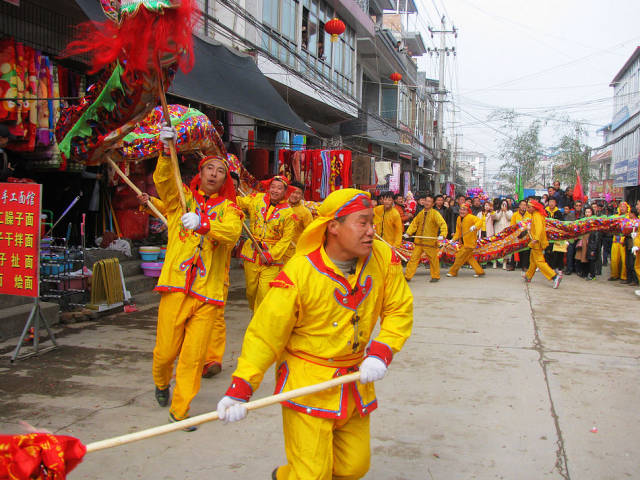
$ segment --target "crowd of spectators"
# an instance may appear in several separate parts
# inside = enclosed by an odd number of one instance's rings
[[[550,266],[564,275],[576,275],[587,280],[593,280],[602,275],[603,267],[611,264],[611,274],[607,280],[630,285],[638,285],[638,278],[634,267],[638,246],[634,247],[635,232],[629,235],[616,235],[595,231],[573,240],[552,242],[545,251],[545,259]],[[435,195],[433,208],[440,213],[448,227],[448,239],[454,234],[460,206],[465,203],[471,207],[471,213],[482,219],[482,228],[479,235],[483,237],[491,237],[506,228],[527,218],[526,201],[518,202],[509,197],[492,199],[476,196],[472,198],[464,195],[458,195],[454,198],[444,195]],[[548,217],[562,221],[574,221],[584,217],[618,215],[636,219],[640,210],[640,199],[631,205],[619,200],[585,202],[581,199],[573,199],[571,187],[563,189],[557,180],[542,197],[531,197],[540,201],[545,207]],[[406,198],[400,194],[394,195],[394,206],[398,211],[406,228],[413,217],[423,209],[426,192],[418,192],[414,198],[410,193]],[[492,262],[493,268],[501,267],[507,270],[527,269],[529,265],[528,251],[524,250],[502,261]],[[636,293],[640,295],[640,289]]]

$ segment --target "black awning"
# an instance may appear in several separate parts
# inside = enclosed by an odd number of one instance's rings
[[[307,135],[315,135],[313,131],[301,120],[277,92],[268,80],[260,71],[251,56],[235,53],[221,44],[213,44],[194,36],[195,65],[189,74],[178,72],[168,93],[190,100],[250,117]],[[90,20],[104,21],[105,17],[97,0],[75,0]]]
[[[189,74],[178,72],[170,89],[169,93],[236,113],[244,115],[305,134],[314,135],[313,131],[300,119],[278,93],[265,76],[261,73],[253,59],[249,56],[235,53],[223,45],[215,45],[194,36],[195,65]]]

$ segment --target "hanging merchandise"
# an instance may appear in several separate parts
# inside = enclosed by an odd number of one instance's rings
[[[393,174],[392,165],[390,161],[380,161],[375,163],[375,172],[377,176],[377,185],[387,185],[389,182],[389,177]]]
[[[333,191],[349,187],[353,184],[352,177],[352,154],[350,150],[289,150],[279,149],[278,154],[278,174],[292,180],[299,181],[305,185],[305,200],[321,201]]]

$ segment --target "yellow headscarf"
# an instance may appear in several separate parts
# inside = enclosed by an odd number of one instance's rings
[[[372,208],[370,197],[370,193],[351,188],[333,191],[320,205],[317,210],[319,215],[313,222],[309,224],[300,237],[297,243],[296,254],[306,255],[314,251],[324,243],[327,224],[330,220],[335,219],[366,208]]]

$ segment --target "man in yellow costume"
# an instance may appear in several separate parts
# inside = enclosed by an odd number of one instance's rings
[[[420,261],[423,251],[428,256],[430,265],[430,274],[431,278],[430,282],[437,282],[440,278],[440,267],[439,252],[437,242],[445,239],[448,233],[448,229],[445,221],[440,213],[436,210],[432,208],[434,204],[434,197],[428,193],[424,199],[424,207],[416,216],[412,221],[406,232],[406,236],[417,235],[414,242],[414,249],[406,267],[405,277],[408,282],[413,278]],[[420,237],[434,237],[430,239],[418,238]]]
[[[454,263],[448,272],[446,277],[456,277],[460,268],[467,262],[474,270],[474,277],[480,277],[486,274],[474,257],[473,252],[476,246],[478,231],[482,224],[483,219],[471,214],[471,207],[465,203],[460,205],[459,215],[456,224],[456,231],[452,239],[454,241],[461,240],[460,248],[456,254]]]
[[[516,265],[524,271],[528,270],[529,264],[530,251],[528,248],[516,253],[515,253],[510,257],[511,259],[508,264],[507,270],[515,270]],[[527,203],[524,199],[518,202],[518,210],[516,210],[512,216],[510,223],[511,226],[515,225],[523,221],[531,218],[530,214],[527,211]],[[516,263],[516,258],[518,259]]]
[[[607,280],[612,281],[619,280],[626,281],[627,279],[626,257],[625,244],[625,235],[613,235],[613,241],[611,249],[611,277]],[[623,201],[619,204],[617,217],[629,218],[629,204]]]
[[[267,193],[257,193],[244,197],[237,197],[238,205],[247,213],[250,224],[249,228],[254,238],[260,246],[261,252],[256,248],[253,242],[249,240],[245,242],[240,256],[244,261],[244,268],[246,284],[246,293],[250,309],[255,311],[263,300],[269,288],[269,284],[273,281],[280,271],[286,259],[285,255],[295,235],[295,214],[286,199],[289,183],[284,177],[276,176],[266,182]]]
[[[297,243],[297,242],[305,228],[313,221],[313,217],[311,211],[304,205],[303,198],[305,186],[300,182],[296,181],[292,181],[289,188],[290,192],[288,199],[288,202],[294,212],[295,218],[295,233],[286,255],[286,259],[284,263],[294,255]]]
[[[284,402],[282,410],[285,447],[288,463],[274,470],[272,478],[279,480],[326,479],[359,479],[368,472],[370,460],[369,415],[377,406],[373,382],[383,378],[394,354],[400,350],[410,334],[413,321],[413,300],[397,256],[388,246],[374,239],[373,216],[369,193],[354,189],[343,189],[331,193],[319,207],[319,215],[306,229],[299,240],[296,253],[277,277],[263,302],[255,313],[245,335],[242,351],[230,388],[218,404],[218,414],[225,422],[241,420],[248,413],[244,404],[258,387],[271,364],[276,362],[277,393],[325,381],[360,369],[360,381]],[[380,332],[367,347],[379,317]]]
[[[183,187],[188,212],[183,215],[170,158],[163,153],[158,160],[154,176],[154,181],[167,216],[169,238],[165,260],[156,289],[161,293],[158,315],[156,343],[153,354],[153,377],[156,388],[155,395],[160,406],[167,406],[170,394],[170,381],[176,356],[179,360],[176,369],[176,384],[170,408],[170,421],[178,421],[187,417],[191,400],[199,391],[202,368],[212,329],[224,332],[225,280],[228,276],[230,252],[240,235],[243,215],[234,202],[235,195],[226,158],[212,156],[204,157],[199,163],[199,173],[193,180],[189,188]],[[163,126],[159,136],[166,149],[169,139],[177,137],[174,127]]]
[[[380,196],[381,205],[374,207],[374,224],[376,233],[385,241],[393,247],[401,247],[402,243],[403,223],[400,215],[395,207],[393,196],[393,192],[383,192]]]
[[[531,217],[531,221],[528,227],[529,233],[531,240],[529,244],[530,249],[530,263],[529,268],[523,276],[526,282],[530,282],[538,268],[547,279],[553,282],[553,288],[557,289],[562,279],[562,275],[551,268],[546,262],[544,256],[544,251],[549,243],[547,238],[545,220],[547,213],[544,206],[539,202],[535,200],[529,200],[527,204],[527,210]]]

